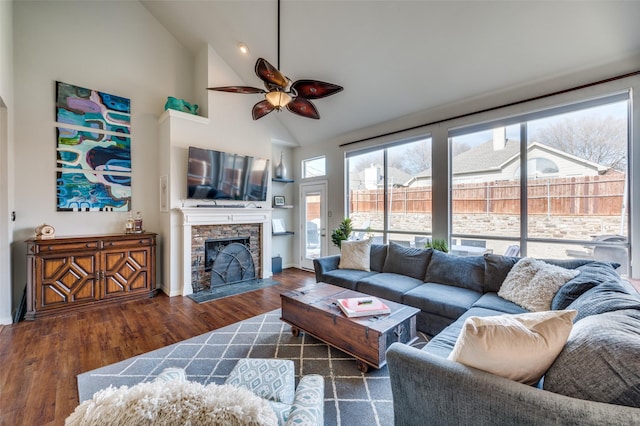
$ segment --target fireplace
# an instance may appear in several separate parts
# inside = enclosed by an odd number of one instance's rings
[[[191,266],[192,278],[191,282],[193,291],[195,293],[250,280],[255,280],[260,274],[261,252],[261,240],[262,226],[258,224],[230,224],[228,225],[201,225],[192,227],[191,253],[192,251]]]
[[[206,242],[214,240],[228,240],[232,244],[238,244],[231,248],[232,256],[248,257],[247,253],[242,254],[236,253],[238,246],[246,247],[253,262],[255,279],[271,278],[271,213],[269,209],[238,208],[192,208],[186,207],[181,209],[183,216],[183,248],[184,262],[182,295],[186,296],[192,293],[212,289],[212,257],[205,248]],[[213,284],[215,286],[220,284],[216,280]],[[228,286],[228,283],[221,285]]]

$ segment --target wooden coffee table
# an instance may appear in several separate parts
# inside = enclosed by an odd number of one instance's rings
[[[419,310],[415,308],[379,298],[391,308],[391,314],[351,318],[344,315],[336,303],[336,299],[369,296],[365,294],[324,283],[318,283],[281,294],[282,308],[282,320],[292,325],[292,333],[296,336],[302,331],[354,357],[360,371],[367,372],[370,366],[381,369],[386,363],[386,349],[394,342],[411,343],[417,339],[416,328],[416,316]]]

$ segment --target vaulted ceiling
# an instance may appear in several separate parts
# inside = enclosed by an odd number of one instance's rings
[[[331,82],[345,87],[343,92],[314,102],[320,111],[321,120],[312,120],[296,116],[288,112],[273,113],[260,120],[280,120],[301,146],[338,138],[360,129],[441,106],[512,87],[517,87],[640,56],[640,1],[449,1],[281,0],[281,71],[293,80],[308,78]],[[248,86],[262,87],[254,71],[254,63],[260,56],[277,65],[277,0],[271,0],[169,0],[148,0],[140,3],[185,46],[195,54],[206,44],[210,44]],[[241,55],[237,47],[243,41],[249,48],[249,55]],[[250,96],[260,101],[260,95],[240,95],[215,92],[215,96]],[[252,121],[249,107],[246,112],[247,122]]]

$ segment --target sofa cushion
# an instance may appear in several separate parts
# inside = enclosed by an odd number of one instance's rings
[[[350,269],[366,271],[370,271],[370,261],[371,243],[369,239],[365,240],[343,241],[340,248],[341,254],[338,269]]]
[[[640,295],[624,281],[619,280],[617,281],[608,281],[593,288],[584,293],[568,306],[568,309],[574,309],[578,311],[576,322],[588,316],[614,311],[626,309],[640,309]]]
[[[432,338],[423,348],[422,350],[441,357],[446,358],[451,353],[460,334],[463,325],[466,319],[473,316],[480,317],[494,316],[501,313],[490,309],[472,307],[457,320],[449,325]]]
[[[551,308],[554,310],[561,310],[567,307],[581,295],[590,289],[605,282],[611,281],[616,282],[621,278],[609,262],[594,261],[580,266],[575,269],[580,271],[580,273],[560,288],[552,300]]]
[[[423,311],[430,312],[446,318],[457,319],[469,309],[480,297],[482,293],[467,289],[446,285],[434,283],[425,283],[405,293],[402,299],[401,303],[417,308]]]
[[[531,385],[536,384],[553,362],[564,347],[573,325],[572,321],[576,314],[576,311],[546,311],[520,314],[485,317],[470,317],[465,320],[455,345],[448,359],[516,381]]]
[[[507,275],[514,265],[521,259],[520,257],[506,256],[494,254],[484,254],[485,262],[485,292],[498,292]],[[547,263],[569,269],[575,269],[583,265],[593,262],[593,260],[587,259],[539,259]],[[614,269],[619,265],[615,263]]]
[[[387,245],[377,244],[371,244],[370,261],[370,268],[372,271],[381,272],[383,271],[384,266],[387,254]]]
[[[368,272],[366,271],[343,269],[336,269],[327,272],[322,275],[322,281],[326,283],[335,285],[352,290],[356,290],[357,282],[361,279],[378,274],[372,271]]]
[[[502,298],[495,293],[486,293],[479,298],[473,305],[474,308],[483,308],[492,310],[498,313],[516,314],[521,313],[525,313],[528,311],[517,304]]]
[[[522,258],[510,271],[498,292],[498,296],[515,303],[531,311],[541,312],[551,309],[551,301],[562,285],[579,274],[579,270],[571,270],[549,264],[539,260],[531,258]]]
[[[565,347],[546,374],[543,386],[545,390],[576,398],[635,407],[640,408],[640,364],[639,360],[640,348],[640,310],[621,310],[614,312],[609,312],[588,317],[576,322]]]
[[[423,284],[421,280],[404,275],[389,273],[378,273],[370,276],[365,277],[358,281],[355,290],[370,295],[386,299],[400,303],[403,294],[412,289]]]
[[[475,256],[461,257],[434,250],[425,274],[424,282],[444,284],[468,289],[480,292],[484,292],[484,280],[485,262],[483,256]]]
[[[391,242],[388,247],[385,263],[383,268],[383,272],[400,274],[421,280],[423,280],[428,263],[429,265],[433,250],[431,249],[423,249],[407,247],[396,243]]]

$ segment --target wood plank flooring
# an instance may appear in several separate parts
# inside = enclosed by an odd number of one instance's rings
[[[0,329],[0,425],[63,425],[65,419],[78,405],[76,375],[181,341],[230,324],[280,307],[280,293],[315,282],[314,273],[291,268],[272,277],[282,284],[198,305],[187,297],[168,297],[162,293],[151,299],[123,303],[119,305],[94,308],[88,311],[57,317],[39,319],[6,326]]]

